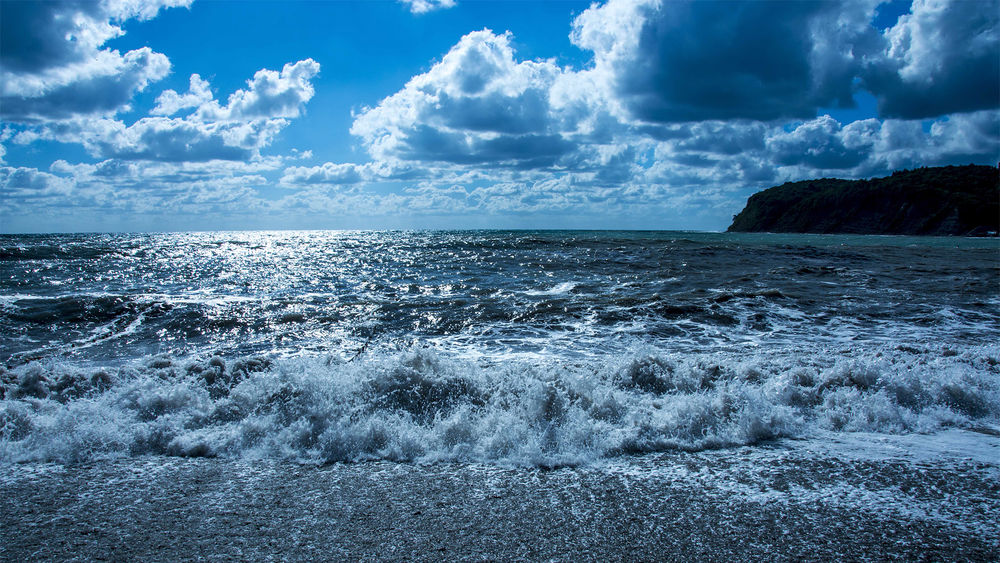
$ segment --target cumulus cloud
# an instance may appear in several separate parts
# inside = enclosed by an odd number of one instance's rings
[[[910,13],[902,16],[896,24],[885,31],[885,53],[873,60],[864,77],[865,84],[878,98],[880,114],[887,117],[914,119],[1000,107],[1000,0],[967,1],[961,0],[914,0]]]
[[[70,194],[75,184],[74,180],[61,177],[31,168],[21,167],[0,167],[0,187],[6,196],[23,201],[28,201],[38,198],[49,196],[66,196]]]
[[[819,106],[852,105],[852,79],[861,62],[858,57],[876,46],[877,34],[869,24],[876,2],[847,2],[845,6],[827,2],[717,2],[641,0],[610,0],[605,4],[592,6],[573,22],[572,42],[593,52],[595,68],[632,118],[655,123],[740,119],[764,120],[812,117]]]
[[[716,3],[613,0],[585,11],[573,24],[572,40],[595,53],[592,65],[577,71],[546,60],[517,60],[509,35],[484,30],[466,35],[426,72],[413,77],[401,90],[355,116],[352,133],[360,138],[374,161],[363,165],[325,163],[319,167],[288,167],[280,183],[287,188],[311,187],[310,206],[322,199],[323,186],[356,186],[384,178],[375,168],[409,166],[423,170],[421,186],[385,202],[413,212],[445,208],[471,213],[636,213],[645,205],[728,219],[750,191],[780,182],[822,176],[867,177],[915,166],[994,161],[1000,154],[996,111],[944,116],[929,122],[907,119],[868,119],[845,124],[816,110],[825,106],[850,106],[861,82],[858,77],[887,55],[886,38],[871,25],[876,2],[808,3]],[[459,173],[475,186],[458,191]]]
[[[409,161],[443,165],[524,170],[559,169],[576,166],[582,162],[580,151],[592,144],[613,142],[609,131],[620,125],[589,85],[590,75],[566,70],[549,61],[517,61],[511,43],[511,36],[483,30],[467,34],[437,63],[427,72],[411,79],[403,89],[356,116],[351,132],[361,138],[372,157],[381,162]]]
[[[733,155],[763,151],[766,131],[783,119],[812,120],[822,107],[852,107],[858,87],[872,87],[887,115],[906,118],[934,117],[1000,103],[997,86],[996,10],[976,10],[972,3],[953,4],[943,0],[916,1],[911,12],[881,35],[872,25],[878,0],[846,0],[842,2],[665,2],[661,0],[613,0],[592,6],[573,21],[571,40],[593,54],[593,66],[584,70],[560,68],[551,61],[517,61],[509,37],[484,30],[466,35],[429,71],[410,80],[402,90],[357,115],[351,132],[360,137],[373,158],[380,162],[407,161],[426,165],[581,171],[604,164],[593,159],[600,146],[630,145],[634,154],[646,140],[675,141],[673,158],[710,166],[716,161],[696,151],[709,145],[718,153]],[[801,164],[826,169],[850,169],[865,158],[858,147],[808,144],[832,139],[822,131],[841,127],[831,120],[819,120],[785,132],[769,141],[780,165]],[[914,112],[920,99],[933,99],[938,106]],[[964,37],[973,38],[968,59],[963,59]],[[934,51],[937,39],[945,48]]]
[[[3,2],[0,21],[0,116],[9,121],[28,122],[52,119],[67,119],[78,115],[111,114],[126,108],[133,94],[146,88],[149,83],[162,79],[170,71],[169,59],[145,47],[122,54],[115,50],[101,48],[107,41],[124,33],[120,25],[130,19],[144,20],[154,17],[161,8],[189,4],[191,0],[161,0],[148,2],[113,1],[95,2],[56,1],[50,2]]]
[[[244,122],[200,122],[181,119],[159,118],[144,118],[132,125],[121,129],[113,129],[114,133],[90,145],[92,152],[99,157],[171,161],[243,160],[255,157],[261,148],[269,144],[286,124],[285,120],[259,120]]]
[[[338,164],[327,162],[320,166],[312,167],[287,167],[279,183],[287,187],[309,185],[329,184],[334,185],[347,185],[359,183],[363,180],[363,175],[366,171],[364,167],[352,164]]]
[[[13,132],[10,128],[6,127],[0,131],[0,165],[5,164],[6,148],[3,143],[7,142],[13,136]]]
[[[759,189],[781,182],[823,177],[859,178],[885,175],[895,170],[925,166],[993,163],[1000,155],[1000,111],[987,110],[979,112],[951,115],[932,121],[871,118],[843,124],[827,115],[800,122],[767,124],[755,122],[711,122],[673,126],[655,144],[652,158],[635,173],[635,180],[651,186],[659,185],[699,192],[710,190],[733,193]]]
[[[561,71],[551,62],[515,61],[509,35],[500,35],[485,30],[468,34],[427,72],[411,79],[402,90],[357,116],[351,130],[352,134],[361,137],[373,157],[383,160],[408,160],[445,162],[457,164],[483,163],[516,165],[545,159],[549,165],[568,149],[554,133],[549,118],[548,89]]]
[[[12,80],[3,87],[3,94],[0,98],[0,113],[5,119],[16,122],[29,122],[72,118],[79,115],[94,114],[110,114],[127,109],[134,92],[145,89],[150,82],[159,80],[168,74],[170,66],[168,58],[145,47],[119,56],[115,53],[105,54],[73,72],[66,73],[63,80],[55,79],[38,83],[36,87],[27,87],[27,81]]]
[[[222,213],[265,216],[368,216],[587,217],[590,226],[603,217],[647,217],[639,226],[722,227],[751,191],[784,181],[826,176],[867,177],[916,166],[994,162],[1000,157],[1000,97],[997,90],[997,0],[971,6],[942,0],[915,0],[911,12],[881,33],[870,24],[878,0],[810,3],[613,0],[591,6],[571,24],[571,41],[594,54],[582,68],[566,68],[551,60],[519,60],[510,34],[481,30],[464,35],[443,57],[375,106],[356,112],[351,130],[371,158],[370,162],[309,164],[313,153],[292,151],[290,158],[262,154],[314,96],[319,65],[312,58],[257,72],[241,89],[217,99],[207,79],[191,74],[187,92],[162,91],[149,115],[127,123],[113,116],[140,90],[170,70],[167,58],[146,48],[123,54],[100,49],[124,19],[153,17],[162,5],[129,2],[114,4],[55,4],[35,12],[83,14],[72,49],[51,38],[34,42],[59,49],[37,60],[18,50],[1,71],[20,80],[3,84],[3,111],[22,121],[0,134],[0,142],[19,144],[48,140],[81,144],[98,162],[72,164],[59,159],[46,171],[0,166],[0,185],[16,199],[14,213],[31,214],[31,201],[72,202],[79,206],[142,213]],[[882,117],[842,123],[819,109],[851,105],[860,88],[876,96]],[[408,4],[415,13],[452,4],[417,0]],[[258,189],[284,188],[279,198],[261,196]]]
[[[282,129],[289,124],[288,118],[300,115],[303,106],[315,94],[310,80],[319,72],[319,66],[312,58],[284,66],[281,72],[264,69],[256,73],[246,89],[240,89],[229,96],[227,104],[222,105],[212,97],[209,84],[197,75],[191,77],[191,89],[184,96],[168,90],[159,97],[152,114],[170,115],[186,108],[194,108],[193,112],[183,118],[154,116],[142,118],[129,125],[119,120],[106,118],[80,118],[48,124],[36,130],[25,131],[14,138],[15,142],[25,143],[41,139],[80,144],[95,157],[176,162],[188,161],[243,160],[259,158],[261,149],[269,145]]]
[[[179,94],[175,91],[170,89],[163,91],[157,99],[155,108],[150,112],[152,115],[167,116],[173,115],[183,110],[197,108],[214,100],[209,83],[201,78],[198,74],[192,74],[189,81],[189,91],[184,94]]]
[[[985,110],[978,112],[952,115],[933,121],[928,130],[923,122],[914,120],[886,120],[877,125],[872,123],[869,135],[873,142],[869,170],[862,170],[862,175],[870,175],[889,170],[927,166],[978,163],[995,164],[1000,156],[1000,111]]]
[[[311,58],[284,65],[280,72],[266,69],[259,70],[247,84],[248,88],[238,90],[229,96],[227,104],[223,106],[211,99],[200,105],[195,112],[194,118],[204,121],[268,119],[279,118],[291,118],[299,116],[302,106],[312,98],[315,92],[311,80],[319,73],[320,65]]]
[[[956,162],[981,162],[992,155],[994,164],[1000,157],[1000,111],[986,110],[978,112],[958,114],[949,116],[945,119],[934,122],[930,128],[929,135],[941,155]]]
[[[850,141],[858,138],[849,131],[844,131],[840,123],[829,116],[825,115],[802,124],[790,131],[780,131],[768,138],[768,147],[775,163],[781,165],[805,165],[814,169],[829,170],[834,169],[838,170],[851,169],[863,162],[869,155],[871,148],[870,143]]]
[[[446,9],[455,6],[456,2],[455,0],[400,0],[400,2],[408,6],[411,12],[415,14],[421,14],[440,9]]]
[[[827,175],[846,177],[866,177],[885,174],[894,170],[924,166],[990,163],[1000,155],[1000,111],[985,110],[978,112],[952,115],[931,122],[928,127],[921,120],[865,119],[842,125],[826,115],[800,124],[789,132],[777,128],[767,136],[767,150],[759,156],[783,167],[787,179],[799,179]]]

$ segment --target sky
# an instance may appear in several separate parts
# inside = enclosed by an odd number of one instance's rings
[[[0,4],[0,232],[153,231],[275,229],[459,229],[496,228],[724,230],[755,191],[786,182],[821,177],[866,178],[923,166],[1000,163],[1000,0],[707,1],[607,0],[602,2],[426,0],[296,1],[123,0],[42,2],[2,0]]]

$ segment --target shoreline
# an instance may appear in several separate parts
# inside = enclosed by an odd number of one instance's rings
[[[758,560],[903,559],[912,560],[996,560],[1000,555],[1000,531],[994,527],[1000,506],[1000,438],[988,433],[952,430],[929,436],[844,435],[845,440],[784,440],[768,445],[689,453],[674,452],[613,459],[584,467],[549,469],[447,463],[423,465],[379,461],[319,466],[269,460],[141,457],[66,465],[34,463],[5,466],[0,482],[0,559],[9,560],[343,559],[384,560]]]

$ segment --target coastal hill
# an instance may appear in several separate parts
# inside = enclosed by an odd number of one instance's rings
[[[1000,177],[998,169],[990,166],[969,165],[926,168],[894,172],[891,176],[866,180],[821,179],[786,183],[757,193],[750,197],[745,208],[734,219],[729,232],[779,232],[974,236],[995,235],[1000,229]]]

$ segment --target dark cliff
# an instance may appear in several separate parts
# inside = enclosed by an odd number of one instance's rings
[[[728,232],[782,232],[980,236],[1000,232],[1000,175],[995,167],[970,165],[927,168],[895,172],[889,177],[864,180],[821,179],[788,183],[761,191],[750,197],[745,208],[736,216]]]

